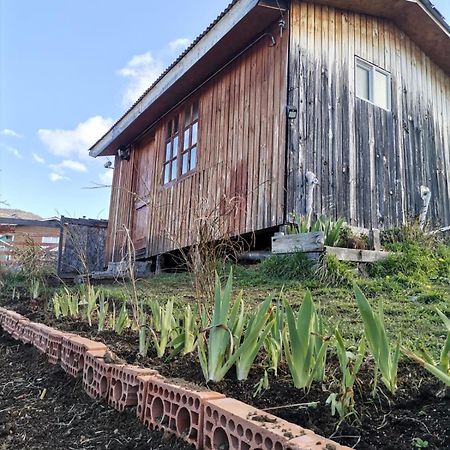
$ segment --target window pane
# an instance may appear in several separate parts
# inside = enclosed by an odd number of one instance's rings
[[[177,159],[175,159],[174,161],[173,159],[172,165],[171,180],[173,180],[177,178]]]
[[[177,135],[175,138],[174,136],[173,142],[172,153],[172,157],[175,157],[177,155],[178,149],[178,143],[179,139]]]
[[[197,136],[198,122],[196,122],[192,127],[192,145],[193,145],[197,143]]]
[[[170,180],[170,162],[169,164],[165,164],[164,169],[164,184],[168,183]]]
[[[390,88],[389,77],[385,74],[375,69],[374,76],[374,100],[373,100],[375,104],[389,110],[390,105],[389,104],[389,98],[388,91]]]
[[[191,122],[191,108],[189,105],[189,107],[185,109],[184,114],[184,125],[185,127],[189,125]]]
[[[171,142],[169,141],[168,143],[167,141],[166,148],[165,161],[167,161],[171,159]]]
[[[167,128],[167,137],[169,138],[171,136],[172,130],[172,121],[169,121]]]
[[[358,97],[368,100],[370,100],[370,96],[369,81],[370,80],[369,73],[370,73],[369,69],[361,66],[357,64],[356,71],[356,93]]]
[[[193,108],[192,121],[194,121],[198,119],[198,102],[196,101],[195,103],[194,101]]]
[[[174,120],[173,118],[173,134],[176,134],[178,131],[178,118],[177,116]]]
[[[183,149],[186,150],[190,145],[190,139],[189,141],[190,135],[190,128],[187,128],[184,133],[184,140]]]
[[[182,174],[184,174],[188,172],[188,152],[187,152],[183,154],[182,163]]]
[[[196,147],[193,147],[191,150],[190,166],[190,170],[194,169],[196,166]]]

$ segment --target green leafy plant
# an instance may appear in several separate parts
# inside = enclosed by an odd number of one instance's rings
[[[175,320],[173,314],[173,300],[169,300],[164,307],[160,305],[155,301],[150,302],[150,306],[152,313],[151,320],[151,324],[149,329],[155,349],[156,349],[158,357],[163,357],[173,336],[172,332],[175,328]]]
[[[354,277],[351,266],[348,262],[338,260],[335,255],[329,254],[324,254],[321,258],[314,274],[316,279],[322,284],[329,287],[344,287],[351,286],[354,279]]]
[[[253,393],[253,397],[257,397],[263,390],[267,390],[271,387],[270,386],[268,375],[268,371],[264,369],[264,373],[263,376],[254,386],[255,389]]]
[[[75,318],[79,316],[79,299],[78,295],[73,293],[66,287],[64,287],[62,292],[55,292],[52,299],[53,311],[56,318],[63,317],[70,317]]]
[[[401,336],[398,338],[397,343],[394,348],[391,344],[386,334],[382,302],[379,303],[378,313],[375,313],[361,290],[355,284],[354,290],[356,301],[364,323],[364,328],[365,334],[369,348],[375,360],[375,373],[374,394],[376,389],[378,376],[378,372],[381,372],[381,378],[383,383],[391,393],[395,393],[397,386],[397,380],[398,364],[400,353]]]
[[[412,446],[417,449],[419,449],[428,448],[429,444],[430,443],[426,440],[422,440],[421,438],[413,438],[412,441]]]
[[[308,227],[307,221],[306,217],[294,212],[291,215],[291,222],[287,227],[287,234],[293,234],[320,231],[324,232],[324,243],[328,246],[335,246],[339,240],[342,229],[345,222],[345,218],[339,218],[335,221],[329,217],[323,215],[317,218],[317,220]]]
[[[282,302],[280,301],[273,310],[274,317],[269,333],[264,342],[264,347],[268,356],[269,364],[269,369],[273,371],[274,375],[278,376],[278,368],[282,357],[283,347],[283,332],[285,313]]]
[[[94,286],[88,284],[82,287],[84,288],[81,291],[82,301],[85,306],[85,311],[89,326],[92,326],[92,318],[94,313],[97,309],[97,301],[99,297],[100,291],[96,290]]]
[[[230,308],[232,292],[232,272],[231,270],[225,287],[222,291],[219,277],[216,272],[215,295],[215,302],[211,325],[205,329],[199,336],[198,345],[199,360],[206,380],[216,382],[221,381],[235,363],[238,362],[238,380],[245,378],[268,332],[269,309],[271,304],[271,299],[267,298],[259,307],[257,312],[253,319],[249,322],[248,327],[244,330],[244,310],[241,292],[237,297],[232,307]],[[209,336],[206,341],[204,334],[209,330]]]
[[[174,339],[170,343],[170,347],[174,349],[169,357],[173,357],[179,354],[185,355],[193,352],[197,346],[198,337],[200,330],[197,322],[192,312],[190,305],[187,305],[184,311],[183,318],[179,322],[179,331]],[[206,321],[205,311],[202,315],[202,322]]]
[[[339,240],[342,228],[345,222],[345,218],[339,218],[335,221],[330,218],[325,216],[321,216],[318,220],[320,224],[320,228],[324,235],[324,244],[327,246],[336,246]]]
[[[280,278],[286,280],[306,280],[312,278],[313,274],[313,263],[304,252],[296,252],[291,254],[271,256],[263,261],[260,266],[260,270],[265,275],[272,278]]]
[[[271,306],[272,300],[269,296],[258,308],[255,314],[252,314],[243,329],[243,336],[235,335],[235,342],[241,346],[245,346],[245,351],[241,351],[236,360],[236,373],[238,381],[247,379],[253,363],[260,349],[271,331],[274,319]]]
[[[284,331],[283,336],[283,341],[286,360],[296,388],[309,388],[314,380],[322,380],[325,368],[326,356],[328,344],[328,339],[322,335],[322,322],[315,309],[312,300],[311,293],[308,291],[305,296],[296,318],[293,311],[287,300],[285,303],[287,326]]]
[[[130,323],[131,323],[129,318],[126,303],[124,300],[119,314],[117,317],[114,322],[114,331],[119,335],[123,334],[124,329],[129,327]]]
[[[109,307],[109,303],[105,300],[105,296],[103,292],[100,291],[99,295],[98,310],[98,331],[104,331],[107,316]]]
[[[339,392],[330,394],[326,402],[331,405],[331,412],[333,416],[338,413],[341,420],[355,413],[354,389],[353,388],[359,371],[365,355],[365,345],[364,338],[361,339],[357,348],[356,354],[347,350],[342,337],[338,329],[336,328],[335,333],[336,348],[341,375],[341,379],[339,385]]]
[[[411,359],[419,364],[448,386],[450,386],[450,319],[438,309],[436,309],[447,330],[447,337],[441,352],[439,362],[435,362],[429,353],[424,349],[422,350],[422,354],[418,355],[402,347],[402,352]]]

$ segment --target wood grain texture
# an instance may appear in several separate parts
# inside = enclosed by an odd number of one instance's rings
[[[450,223],[450,78],[408,37],[389,20],[297,0],[293,0],[291,6],[291,34],[289,56],[289,76],[288,91],[289,105],[298,110],[297,120],[289,120],[287,142],[287,202],[286,215],[293,211],[305,212],[305,174],[309,169],[318,176],[320,184],[315,191],[314,203],[316,213],[344,217],[354,226],[381,228],[400,224],[418,215],[421,206],[420,185],[428,186],[432,191],[429,219],[435,226]],[[384,110],[355,96],[355,55],[388,71],[392,76],[391,98],[391,110]]]
[[[295,234],[278,236],[278,235],[272,237],[272,253],[277,254],[300,252],[313,252],[322,251],[324,248],[324,233],[320,231],[319,232],[299,233]]]
[[[195,241],[195,223],[202,215],[212,222],[220,216],[221,227],[231,235],[238,235],[284,224],[285,146],[285,110],[287,91],[287,48],[290,34],[286,31],[281,35],[277,25],[268,31],[275,37],[276,45],[271,45],[271,37],[266,35],[202,87],[195,97],[199,102],[199,133],[196,171],[164,187],[162,178],[166,125],[173,115],[162,121],[152,130],[153,142],[146,141],[135,143],[130,161],[121,161],[116,158],[111,199],[107,253],[107,261],[121,260],[125,244],[123,226],[131,227],[136,249],[145,241],[147,257],[190,245]],[[172,114],[177,114],[193,100],[188,99]],[[145,205],[138,207],[140,198],[146,198]]]

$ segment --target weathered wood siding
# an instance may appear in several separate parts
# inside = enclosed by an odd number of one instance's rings
[[[355,13],[294,0],[291,4],[289,74],[289,104],[298,109],[298,117],[288,123],[288,154],[287,211],[305,211],[305,171],[310,170],[316,174],[320,182],[315,191],[314,206],[316,212],[346,217],[353,225],[368,227],[384,227],[398,224],[419,213],[421,205],[420,185],[428,186],[432,191],[430,215],[434,224],[450,224],[450,78],[413,42],[390,21]],[[392,77],[392,107],[390,112],[355,97],[354,91],[355,56],[359,56],[388,71]]]
[[[102,271],[104,268],[105,248],[107,229],[107,222],[103,220],[87,219],[74,219],[61,216],[61,223],[63,224],[62,237],[62,242],[60,246],[60,252],[58,264],[58,275],[62,277],[76,276],[87,272]]]
[[[272,47],[270,37],[266,35],[200,89],[186,104],[197,98],[199,102],[199,129],[196,172],[163,187],[163,170],[166,124],[178,111],[174,111],[149,132],[145,142],[135,144],[130,161],[121,161],[116,158],[109,221],[110,226],[107,250],[109,260],[119,260],[124,243],[122,225],[138,227],[143,219],[136,219],[130,193],[133,186],[133,177],[142,178],[142,166],[148,170],[148,192],[139,191],[135,183],[133,188],[146,197],[147,211],[146,224],[148,240],[147,245],[147,257],[192,244],[195,239],[196,220],[201,216],[208,217],[211,222],[221,215],[222,228],[235,235],[264,229],[284,223],[285,143],[285,112],[287,89],[287,52],[289,33],[285,32],[281,37],[277,26],[271,31],[277,43]],[[149,161],[148,165],[137,164],[142,159]],[[229,213],[229,204],[234,204],[233,212]]]

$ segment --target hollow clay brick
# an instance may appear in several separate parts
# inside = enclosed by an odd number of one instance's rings
[[[51,328],[48,333],[47,344],[47,350],[46,350],[48,361],[52,364],[56,364],[60,363],[61,359],[62,349],[62,342],[64,337],[70,336],[70,334]]]
[[[124,411],[125,408],[129,406],[136,406],[138,403],[138,395],[139,383],[138,376],[152,375],[159,376],[158,372],[154,370],[130,365],[118,366],[112,366],[108,402],[109,404],[119,411]]]
[[[12,336],[14,339],[22,341],[22,337],[25,329],[28,325],[30,322],[28,319],[24,318],[20,319],[16,322],[15,327],[13,331]]]
[[[3,322],[5,315],[6,317],[7,311],[5,308],[1,307],[0,307],[0,327],[4,328],[3,327]]]
[[[112,367],[124,367],[121,365],[109,364],[105,362],[104,357],[106,353],[106,350],[91,350],[93,351],[86,351],[83,374],[83,385],[84,389],[89,396],[94,399],[103,398],[107,398],[109,393],[111,374]]]
[[[160,374],[156,375],[141,375],[137,377],[138,383],[139,383],[137,395],[137,402],[138,400],[137,406],[136,413],[139,420],[143,423],[144,417],[144,413],[146,401],[148,384],[149,381],[154,380],[155,377],[158,377],[163,380],[164,378]]]
[[[291,440],[286,444],[285,449],[288,450],[351,450],[350,447],[344,446],[337,443],[329,439],[327,439],[315,434],[308,434]]]
[[[36,325],[40,325],[33,322],[28,322],[28,324],[24,327],[22,335],[20,339],[24,344],[33,344],[36,329]]]
[[[204,414],[203,449],[208,450],[218,450],[224,448],[231,450],[260,450],[264,449],[279,450],[284,450],[286,445],[289,440],[309,434],[313,434],[312,431],[286,421],[234,399],[227,398],[223,399],[206,401],[204,407]]]
[[[103,343],[94,341],[75,335],[65,335],[62,339],[60,362],[61,366],[65,372],[77,378],[83,371],[86,351],[99,350],[106,350],[107,347]]]
[[[34,326],[34,333],[33,344],[36,349],[41,353],[47,353],[49,335],[52,331],[56,331],[51,328],[43,324],[35,323]]]
[[[13,311],[9,310],[8,309],[4,317],[2,326],[5,331],[12,336],[15,330],[16,325],[19,320],[25,320],[25,317]]]
[[[147,390],[144,403],[143,422],[149,429],[163,430],[175,435],[184,440],[198,449],[202,448],[203,432],[204,406],[205,400],[218,399],[226,397],[219,393],[211,391],[196,391],[189,387],[179,386],[164,380],[154,378],[147,381]]]

